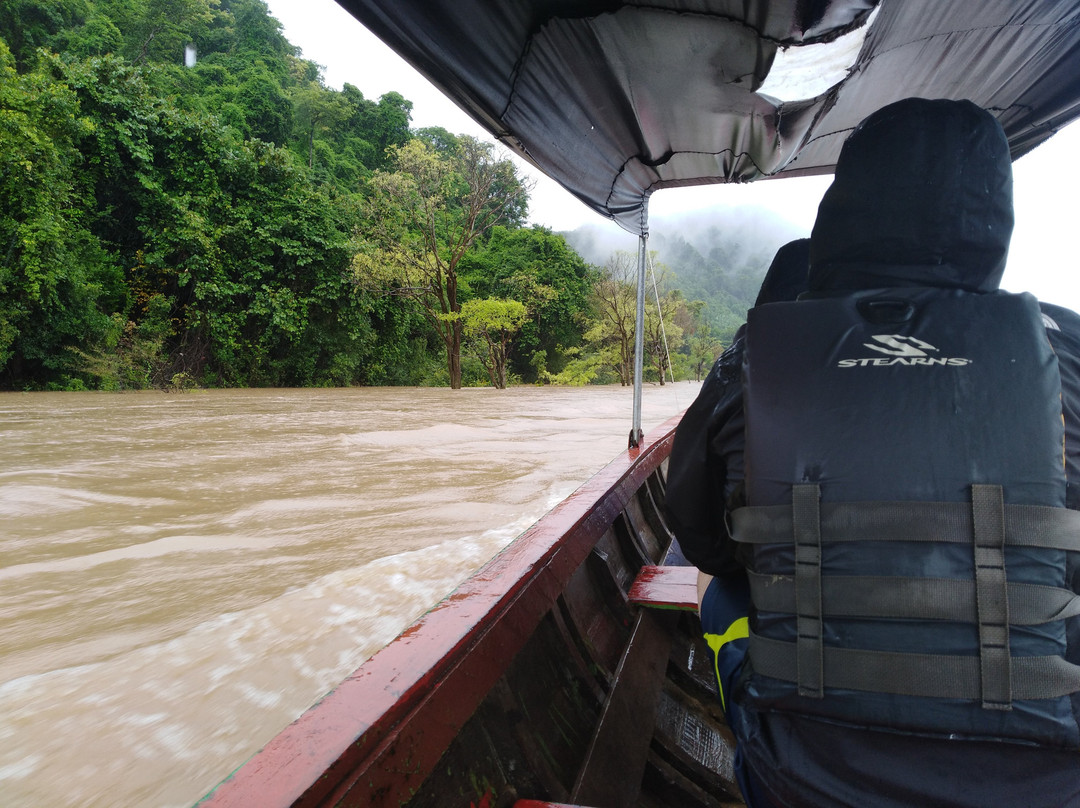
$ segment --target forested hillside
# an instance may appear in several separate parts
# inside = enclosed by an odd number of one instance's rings
[[[588,264],[556,233],[526,225],[529,188],[508,158],[492,146],[439,129],[413,130],[410,102],[395,92],[370,100],[348,83],[340,92],[326,87],[315,64],[300,57],[260,0],[5,0],[0,6],[0,389],[125,389],[146,387],[449,384],[628,382],[625,256],[613,253]],[[717,352],[728,321],[700,301],[695,280],[680,293],[674,272],[656,269],[673,367],[663,358],[662,339],[649,337],[648,378],[699,373]],[[746,300],[731,305],[741,319]]]
[[[702,321],[726,344],[745,319],[747,309],[752,306],[765,273],[777,249],[786,242],[807,235],[792,224],[760,208],[737,208],[720,205],[713,208],[677,216],[651,217],[649,247],[655,252],[657,261],[669,268],[675,285],[686,299],[700,301]],[[587,226],[566,235],[569,242],[587,262],[603,263],[612,250],[597,228]]]

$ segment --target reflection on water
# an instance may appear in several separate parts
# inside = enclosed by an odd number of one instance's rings
[[[0,791],[2,806],[189,806],[365,659],[626,446],[631,393],[621,388],[474,390],[371,388],[343,390],[206,391],[187,394],[0,394]],[[646,388],[643,423],[646,431],[692,403],[696,384]]]

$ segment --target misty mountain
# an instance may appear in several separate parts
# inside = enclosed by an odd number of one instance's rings
[[[752,306],[763,278],[777,249],[788,241],[808,235],[790,222],[766,209],[758,207],[717,206],[678,216],[654,217],[650,223],[649,250],[656,253],[658,262],[666,264],[674,277],[672,282],[688,300],[704,300],[707,321],[726,343],[745,318],[746,310]],[[602,225],[586,225],[564,234],[567,241],[588,263],[603,266],[614,251],[636,249],[636,240]]]

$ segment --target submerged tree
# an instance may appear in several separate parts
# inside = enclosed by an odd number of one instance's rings
[[[512,340],[529,318],[529,311],[520,301],[491,298],[467,300],[462,306],[461,313],[465,336],[474,340],[478,357],[487,370],[493,386],[500,390],[507,387],[507,363]]]
[[[514,338],[512,354],[509,358],[511,370],[528,382],[539,381],[561,372],[571,358],[571,349],[580,347],[585,324],[591,314],[589,294],[597,274],[567,243],[563,235],[552,233],[549,229],[534,225],[528,228],[512,229],[496,227],[482,245],[470,252],[464,263],[467,267],[465,274],[470,291],[474,296],[518,300],[528,308],[528,319]]]
[[[466,252],[497,224],[520,225],[527,208],[528,188],[508,158],[498,156],[491,145],[463,135],[451,152],[441,153],[419,139],[390,149],[395,171],[375,173],[372,180],[373,198],[363,230],[361,247],[354,260],[354,273],[361,288],[377,288],[416,300],[445,347],[451,389],[462,387],[461,352],[463,329],[459,267]]]

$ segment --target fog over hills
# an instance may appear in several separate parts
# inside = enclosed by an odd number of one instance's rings
[[[777,249],[788,241],[809,235],[777,214],[756,206],[718,206],[675,216],[651,218],[648,249],[656,254],[656,260],[669,268],[673,283],[688,300],[704,300],[710,323],[725,342],[745,318],[746,309],[752,305],[763,277]],[[564,234],[568,242],[588,263],[602,267],[616,250],[636,249],[636,241],[625,234],[612,233],[612,228],[599,225],[585,225]]]

